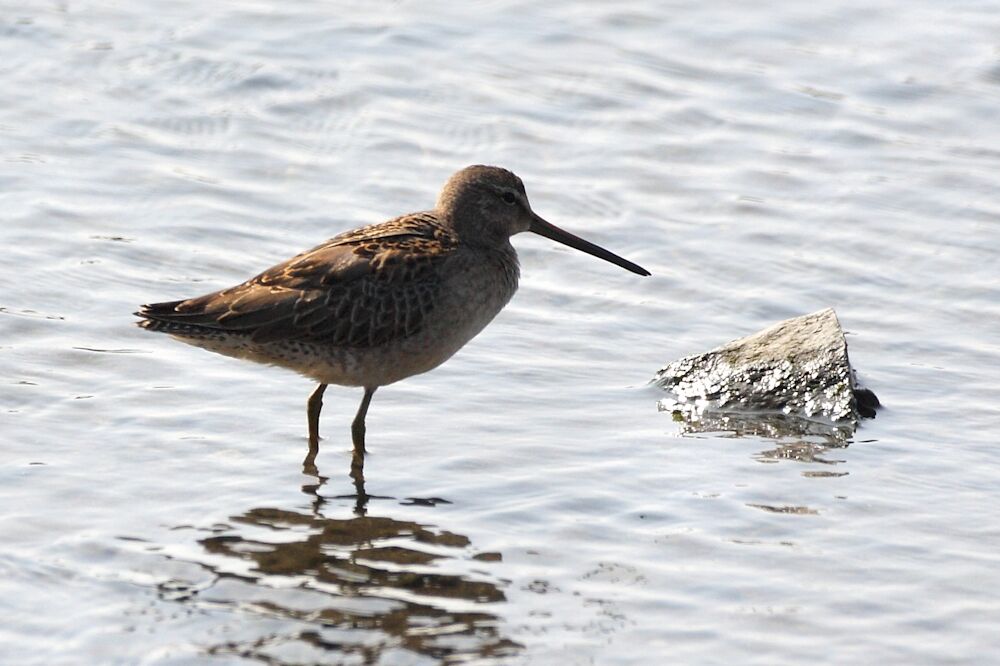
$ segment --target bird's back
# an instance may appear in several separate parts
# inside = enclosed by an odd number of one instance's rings
[[[416,332],[435,303],[440,283],[436,271],[457,246],[456,238],[430,213],[417,213],[344,233],[277,265],[240,284],[199,297],[144,306],[138,315],[146,319],[139,324],[147,329],[167,332],[180,337],[224,334],[244,337],[259,343],[281,340],[299,340],[349,347],[373,347]]]

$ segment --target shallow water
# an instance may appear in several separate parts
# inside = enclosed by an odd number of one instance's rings
[[[5,5],[0,13],[0,247],[4,248],[0,308],[0,663],[343,663],[347,664],[950,663],[992,661],[1000,649],[1000,485],[996,449],[1000,418],[1000,122],[1000,16],[994,2],[876,2],[864,4],[631,3],[608,5],[496,2],[451,4],[94,2]],[[219,357],[134,328],[131,313],[139,303],[195,295],[233,283],[347,228],[428,207],[451,171],[475,162],[502,164],[522,176],[538,213],[651,269],[646,280],[536,237],[516,237],[524,273],[520,293],[490,327],[443,367],[379,391],[370,412],[364,503],[349,475],[348,425],[361,392],[333,387],[327,393],[318,477],[301,473],[309,382],[289,373]],[[660,393],[645,383],[666,362],[827,305],[835,307],[849,335],[852,361],[887,407],[846,442],[771,437],[768,428],[691,432],[656,409]]]

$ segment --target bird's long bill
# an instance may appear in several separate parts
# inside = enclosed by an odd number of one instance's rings
[[[638,275],[647,276],[651,275],[647,270],[603,248],[570,233],[546,221],[534,214],[529,230],[540,235],[584,252],[617,265]]]

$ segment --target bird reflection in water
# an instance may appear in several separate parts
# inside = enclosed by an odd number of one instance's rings
[[[303,653],[312,653],[311,660],[324,663],[332,658],[373,665],[409,652],[408,664],[417,654],[446,664],[516,654],[521,646],[501,635],[501,619],[483,608],[506,600],[503,590],[484,573],[477,580],[466,574],[448,573],[448,560],[475,560],[479,570],[500,559],[499,553],[469,554],[469,538],[409,521],[368,514],[368,501],[382,498],[365,493],[363,462],[355,459],[351,474],[356,494],[326,498],[320,492],[328,479],[315,472],[314,480],[301,488],[311,499],[311,511],[257,507],[231,519],[233,529],[198,541],[211,557],[209,567],[217,577],[211,588],[199,596],[203,600],[288,621],[286,630],[210,647],[211,654],[251,657],[278,664],[302,662]],[[342,519],[325,517],[323,510],[330,501],[354,498],[354,516]],[[413,501],[429,505],[439,500]]]
[[[390,497],[368,495],[365,488],[364,466],[365,446],[365,434],[354,433],[353,437],[354,445],[349,475],[353,483],[355,491],[355,495],[342,495],[336,496],[332,499],[355,499],[354,513],[358,516],[364,516],[367,512],[367,505],[371,499],[394,499]],[[328,477],[321,476],[315,463],[315,456],[310,455],[303,461],[303,474],[315,477],[316,483],[303,485],[302,489],[304,493],[313,497],[313,509],[317,514],[327,500],[319,492],[323,485],[328,481]]]

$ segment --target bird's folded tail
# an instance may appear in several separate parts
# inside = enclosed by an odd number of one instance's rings
[[[134,315],[142,319],[136,323],[139,327],[148,330],[182,336],[199,336],[218,332],[218,328],[209,324],[211,320],[205,317],[203,312],[186,312],[178,311],[178,306],[186,301],[179,300],[143,305]]]

